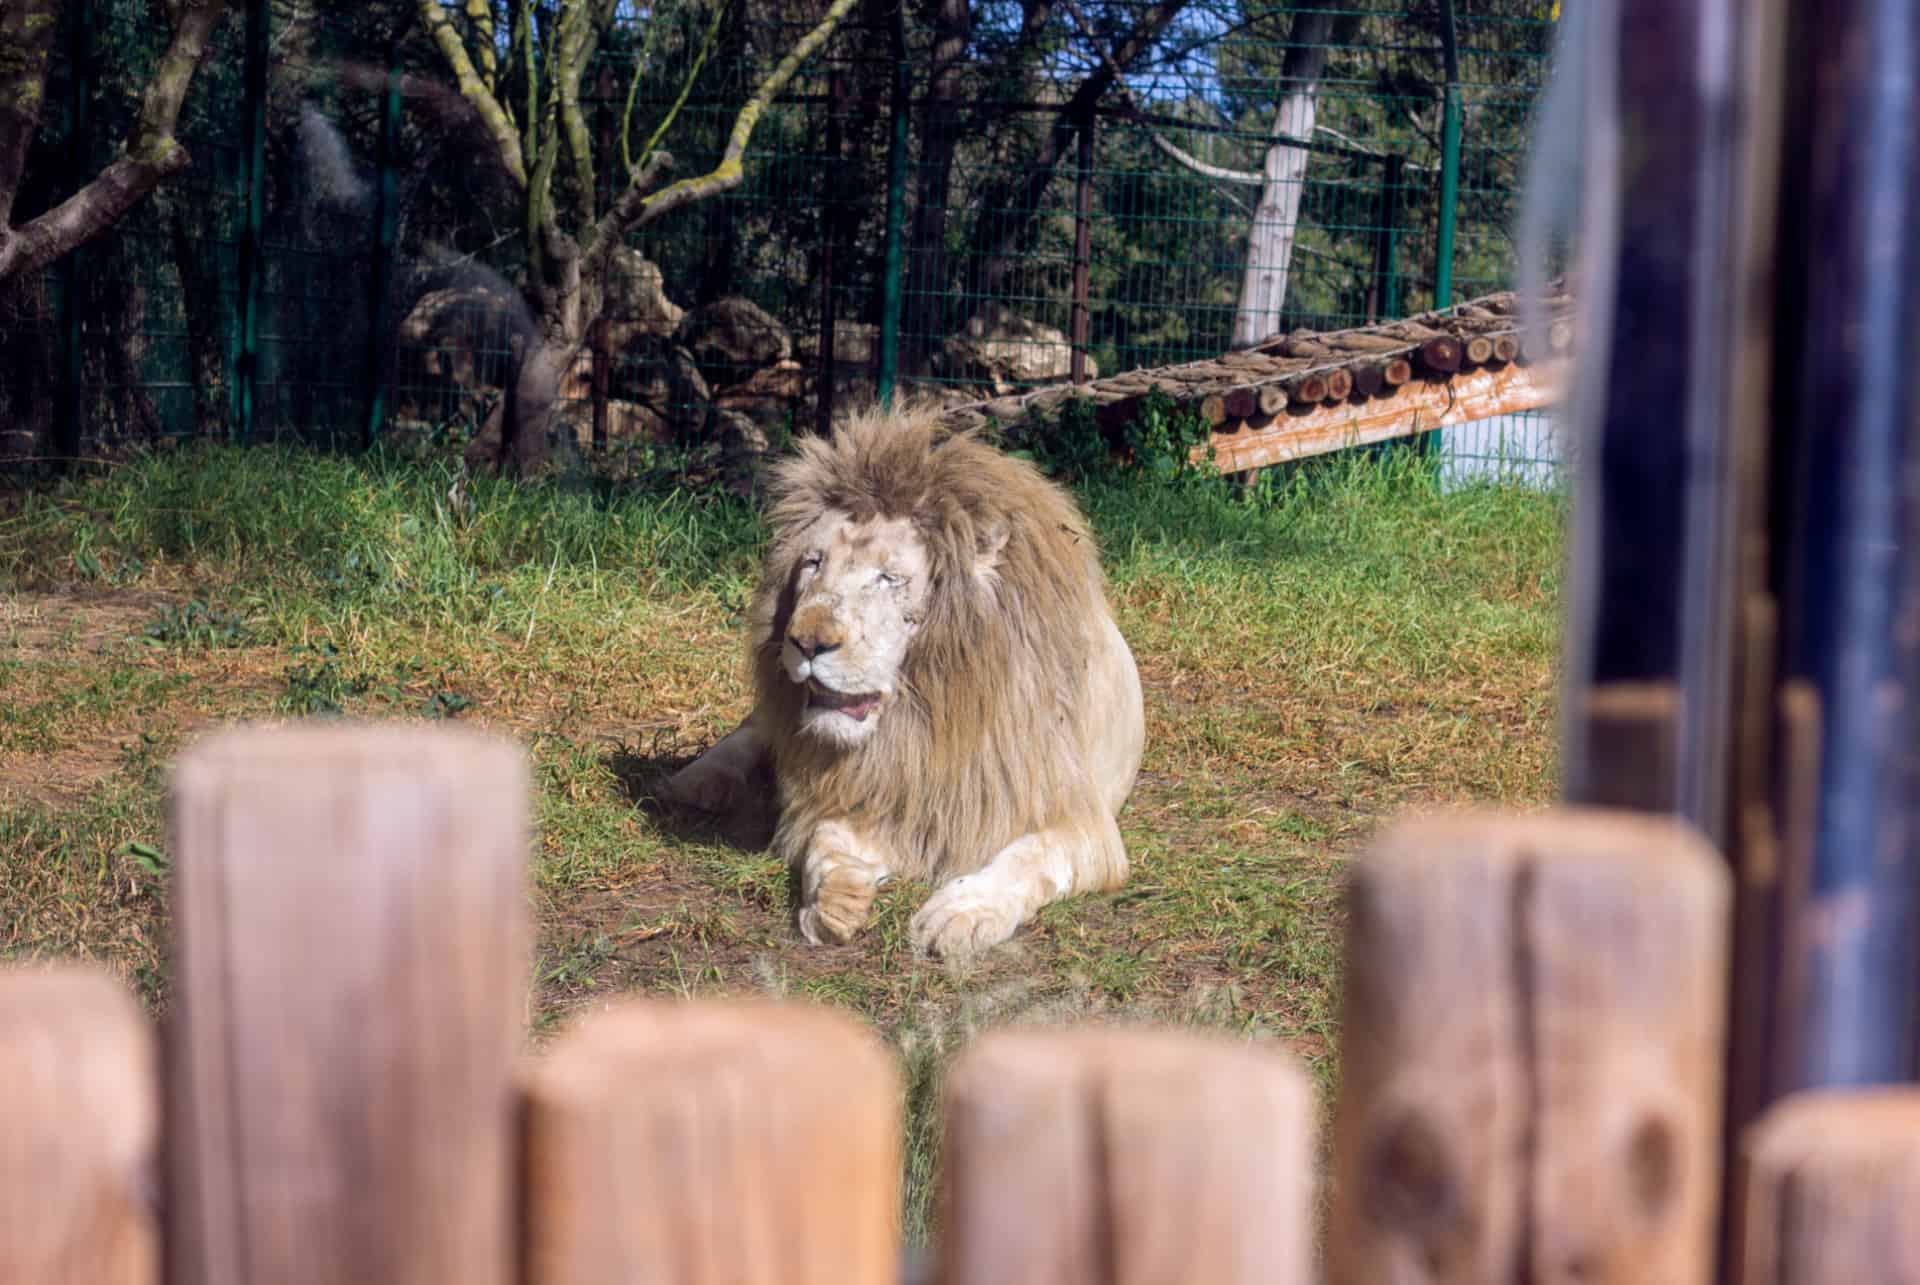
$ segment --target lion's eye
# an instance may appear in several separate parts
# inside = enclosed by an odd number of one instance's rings
[[[883,571],[879,575],[880,582],[886,586],[896,588],[903,586],[907,583],[907,577],[890,572]]]
[[[803,559],[800,565],[804,571],[814,571],[819,568],[823,560],[823,555],[814,552]]]

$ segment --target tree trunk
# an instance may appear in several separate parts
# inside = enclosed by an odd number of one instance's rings
[[[1310,141],[1315,124],[1318,90],[1334,31],[1334,15],[1324,10],[1306,10],[1295,17],[1281,75],[1283,92],[1275,114],[1262,167],[1264,181],[1248,238],[1248,252],[1233,337],[1234,347],[1251,346],[1277,332],[1285,299],[1291,257],[1296,243],[1300,209],[1310,152],[1280,140]]]
[[[944,336],[948,290],[947,231],[952,169],[959,135],[959,93],[969,37],[971,9],[969,0],[934,0],[931,5],[934,34],[922,137],[911,254],[911,288],[904,328],[905,354],[910,369],[922,372]]]

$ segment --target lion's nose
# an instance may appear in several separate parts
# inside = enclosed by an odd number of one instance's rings
[[[789,634],[789,639],[805,658],[810,660],[822,653],[834,650],[840,645],[838,639],[830,640],[818,634],[810,632],[795,632]]]

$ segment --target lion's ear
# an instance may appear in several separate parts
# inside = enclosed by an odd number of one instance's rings
[[[1002,517],[981,525],[976,531],[976,557],[974,567],[976,576],[989,577],[997,573],[1002,554],[1008,542],[1010,531],[1007,521]]]

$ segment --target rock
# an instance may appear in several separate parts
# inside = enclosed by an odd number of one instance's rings
[[[525,343],[532,333],[519,300],[475,286],[434,290],[420,296],[397,329],[399,369],[396,385],[416,397],[443,389],[461,392],[504,387],[510,375],[515,341]]]
[[[709,411],[709,388],[689,354],[661,336],[643,335],[631,345],[611,351],[606,392],[609,407],[607,437],[610,446],[622,441],[683,442],[699,439]],[[583,346],[562,383],[560,395],[563,406],[581,406],[588,432],[580,442],[591,445],[594,351]]]
[[[606,440],[609,451],[631,444],[665,444],[672,439],[672,430],[667,419],[649,407],[625,400],[609,399],[606,405]],[[562,401],[557,412],[565,423],[569,434],[582,451],[591,451],[593,446],[593,402],[589,399]]]
[[[717,386],[736,383],[753,370],[792,358],[792,339],[780,323],[745,298],[727,297],[702,306],[686,314],[676,332],[676,339],[690,354],[709,383]]]
[[[795,361],[787,360],[754,372],[749,378],[720,391],[714,398],[714,405],[720,410],[742,416],[769,432],[781,432],[796,414],[810,414],[813,382],[808,371]]]
[[[671,336],[684,319],[685,310],[674,304],[665,293],[662,273],[657,265],[629,247],[621,247],[610,259],[602,316],[617,329],[616,345],[625,346],[640,335]]]
[[[962,332],[947,339],[943,352],[946,374],[952,378],[987,382],[996,396],[1011,393],[1021,387],[1049,383],[1071,378],[1073,347],[1063,331],[1012,315],[996,305],[970,319]],[[1097,378],[1098,368],[1090,354],[1085,362],[1088,378]]]
[[[712,435],[720,449],[722,459],[720,477],[722,485],[733,494],[746,498],[757,494],[770,450],[769,438],[751,418],[736,411],[717,408],[714,415]]]
[[[840,320],[834,327],[834,360],[836,367],[851,366],[862,367],[877,364],[880,344],[880,328],[873,324]],[[818,333],[809,333],[795,339],[795,357],[808,369],[818,368],[819,338]]]

